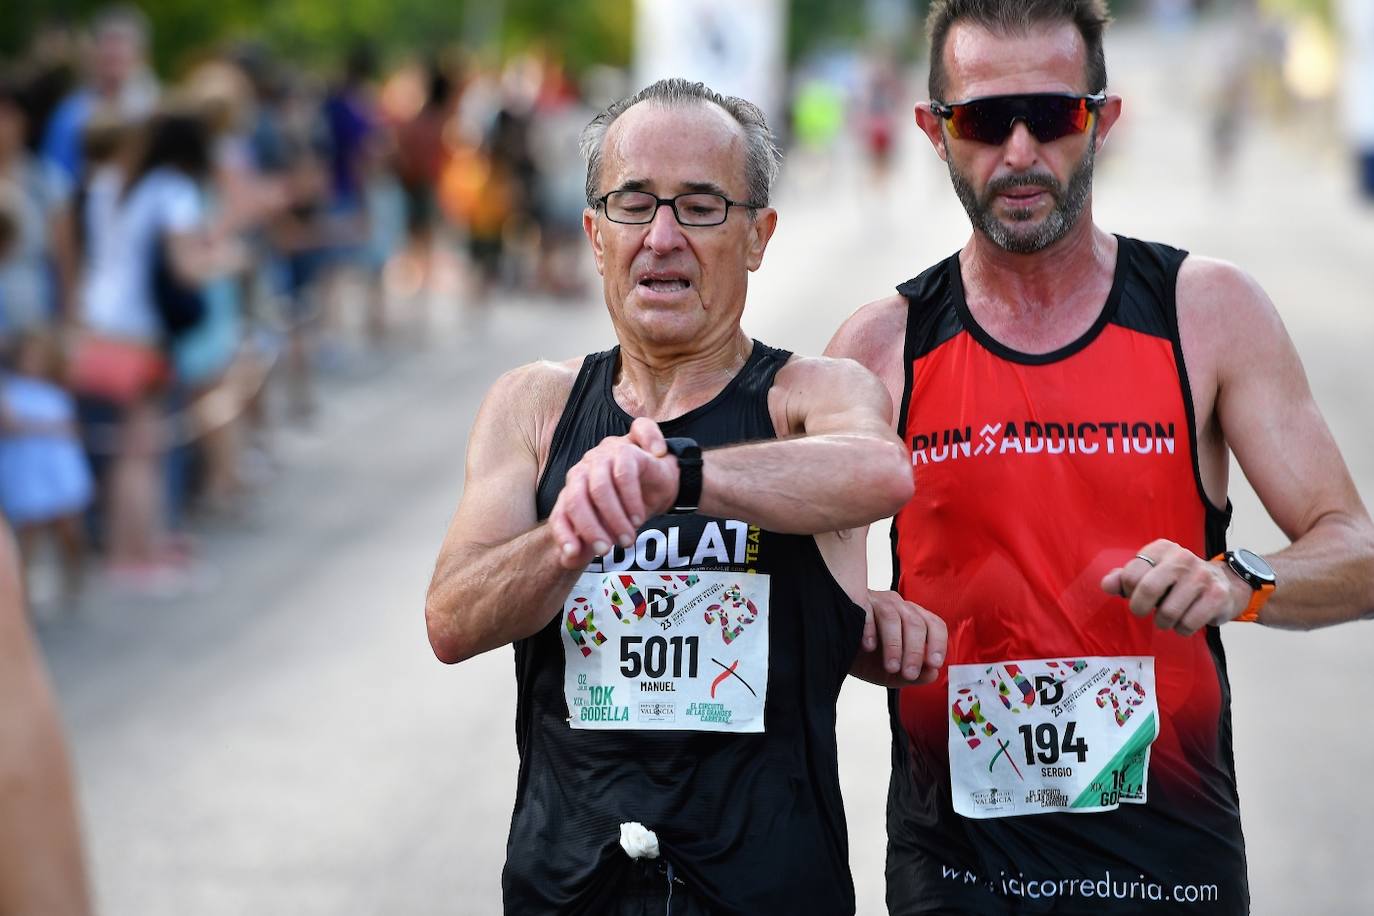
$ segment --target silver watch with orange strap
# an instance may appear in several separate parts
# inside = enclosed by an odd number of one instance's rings
[[[1233,619],[1238,622],[1258,622],[1260,610],[1275,591],[1277,582],[1275,574],[1270,564],[1257,554],[1247,549],[1239,548],[1230,550],[1213,558],[1213,562],[1223,563],[1239,578],[1253,589],[1252,598],[1243,612]]]

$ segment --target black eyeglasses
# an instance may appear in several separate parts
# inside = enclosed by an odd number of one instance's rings
[[[995,145],[1003,144],[1011,134],[1017,121],[1022,121],[1039,142],[1046,143],[1071,135],[1084,133],[1091,123],[1092,113],[1098,110],[1107,98],[1103,92],[1088,96],[1049,93],[994,96],[949,103],[932,101],[929,106],[936,115],[947,120],[951,137]]]
[[[670,205],[679,224],[683,226],[700,227],[720,225],[727,219],[730,207],[758,208],[767,205],[733,201],[722,195],[704,192],[684,193],[671,198],[659,198],[647,191],[619,190],[608,193],[595,201],[604,211],[608,219],[616,223],[638,225],[652,222],[659,207]]]

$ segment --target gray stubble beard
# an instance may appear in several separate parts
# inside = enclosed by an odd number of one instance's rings
[[[1070,176],[1067,187],[1061,185],[1048,172],[1039,171],[1003,176],[990,182],[980,199],[968,179],[956,169],[951,156],[945,156],[955,192],[975,229],[982,232],[998,247],[1015,254],[1032,254],[1051,246],[1065,236],[1081,216],[1091,192],[1096,148],[1095,131],[1083,156]],[[1014,210],[1009,213],[1011,224],[1002,222],[992,212],[993,199],[1000,191],[1023,186],[1043,187],[1054,197],[1055,206],[1040,224],[1018,231],[1016,224],[1030,221],[1032,214],[1030,210]]]

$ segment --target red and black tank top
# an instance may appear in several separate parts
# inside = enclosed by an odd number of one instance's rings
[[[1244,913],[1249,903],[1231,743],[1230,698],[1220,634],[1214,627],[1187,639],[1131,615],[1124,600],[1101,591],[1100,580],[1152,539],[1168,538],[1205,557],[1222,551],[1230,512],[1209,502],[1199,479],[1193,405],[1179,340],[1174,286],[1186,252],[1121,237],[1113,285],[1097,322],[1080,338],[1053,353],[1028,355],[1003,346],[977,323],[966,304],[957,253],[897,289],[909,302],[904,359],[906,378],[898,429],[911,448],[916,495],[893,521],[894,588],[944,618],[950,634],[948,665],[993,665],[1006,660],[1093,657],[1153,657],[1160,731],[1149,752],[1147,802],[1096,813],[1052,813],[973,819],[953,810],[948,742],[952,714],[947,681],[890,692],[894,746],[889,802],[888,894],[891,913],[1174,912]]]
[[[861,641],[864,615],[830,574],[813,537],[778,533],[737,521],[690,513],[647,519],[631,549],[615,548],[588,568],[592,572],[769,578],[768,665],[763,679],[731,665],[730,646],[702,647],[701,666],[741,675],[721,682],[721,690],[758,692],[763,700],[763,730],[753,733],[644,729],[584,730],[573,727],[564,691],[568,648],[564,614],[514,646],[518,694],[516,733],[520,764],[503,881],[505,911],[514,914],[601,914],[613,912],[632,865],[618,845],[621,822],[639,822],[657,833],[663,855],[697,901],[719,914],[803,913],[830,916],[853,913],[855,904],[839,778],[835,732],[836,698]],[[620,348],[587,356],[560,418],[536,495],[539,518],[549,516],[570,468],[607,436],[627,434],[633,418],[618,405],[612,392]],[[769,390],[791,354],[756,342],[746,364],[712,401],[659,425],[666,436],[690,436],[706,448],[776,437],[768,406]],[[612,651],[624,629],[612,618],[599,624],[612,638],[594,651]],[[707,604],[680,607],[700,617]],[[651,666],[648,638],[642,666]],[[655,694],[668,704],[675,694]]]

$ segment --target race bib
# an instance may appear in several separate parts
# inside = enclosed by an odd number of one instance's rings
[[[1090,657],[1012,661],[990,664],[949,666],[949,753],[954,810],[965,817],[981,819],[1062,811],[1089,812],[1112,810],[1123,804],[1145,803],[1149,750],[1159,731],[1153,657]]]
[[[697,571],[677,574],[631,572],[583,573],[564,606],[562,634],[566,658],[564,690],[573,729],[685,730],[746,733],[763,731],[769,656],[769,575],[738,572]]]

